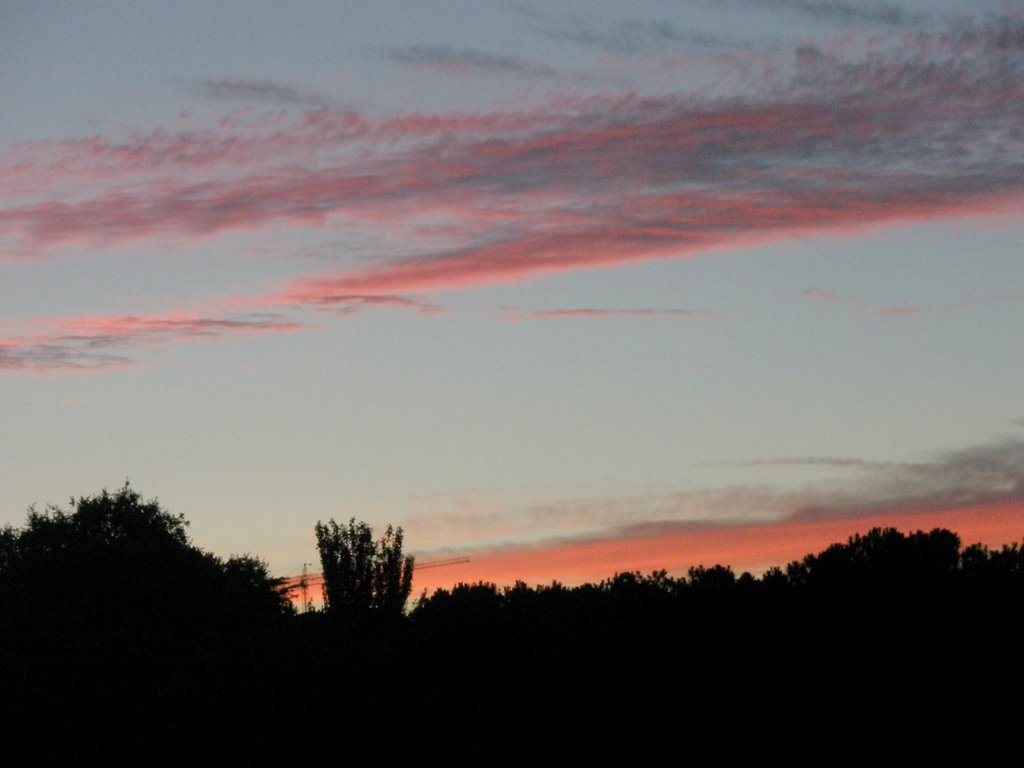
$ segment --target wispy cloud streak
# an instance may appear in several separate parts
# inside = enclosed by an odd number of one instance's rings
[[[612,25],[600,25],[576,16],[565,18],[559,25],[550,24],[542,30],[544,35],[555,40],[586,45],[613,52],[633,54],[651,50],[669,49],[683,47],[717,47],[727,44],[721,37],[698,30],[682,29],[669,20],[645,21],[625,21]]]
[[[858,471],[854,477],[844,475],[788,489],[768,483],[682,491],[641,497],[568,500],[516,510],[450,513],[408,520],[404,526],[424,541],[442,541],[458,549],[460,544],[495,549],[520,546],[522,542],[546,539],[552,547],[574,541],[636,539],[650,540],[671,534],[762,527],[841,520],[855,527],[858,520],[872,521],[952,514],[957,510],[1014,509],[1021,526],[1019,536],[1024,536],[1024,438],[1011,437],[943,454],[922,462],[873,461],[853,458],[809,457],[765,459],[740,463],[733,466],[809,466]]]
[[[313,108],[324,108],[329,106],[328,101],[323,97],[303,91],[297,88],[273,81],[244,78],[222,78],[191,81],[186,84],[191,91],[206,98],[221,101],[239,101],[263,103],[282,106],[301,106]]]
[[[658,497],[567,502],[510,513],[463,514],[410,521],[405,528],[436,537],[448,546],[425,549],[425,556],[470,555],[468,564],[418,576],[417,589],[431,589],[461,581],[487,580],[505,584],[522,579],[532,583],[596,581],[624,570],[684,572],[694,565],[727,564],[739,569],[757,570],[786,563],[877,526],[894,526],[907,531],[943,527],[959,532],[965,542],[996,546],[1024,539],[1024,439],[1014,437],[949,453],[926,462],[877,462],[829,457],[763,460],[747,464],[769,465],[810,464],[862,471],[859,478],[811,484],[789,492],[767,485],[669,494]]]
[[[214,126],[187,123],[117,139],[102,136],[15,144],[0,157],[0,246],[7,257],[45,255],[64,245],[99,247],[147,240],[201,238],[274,226],[313,226],[345,218],[389,225],[413,256],[379,258],[365,266],[285,282],[278,292],[253,299],[253,306],[330,308],[344,314],[369,306],[393,306],[436,315],[442,308],[419,297],[483,284],[522,281],[553,273],[614,266],[638,260],[693,257],[715,247],[911,218],[982,211],[1024,198],[1024,110],[1024,21],[1007,15],[986,25],[900,37],[900,44],[851,59],[804,45],[782,56],[761,100],[709,101],[690,96],[563,98],[520,112],[371,117],[351,110],[311,109],[300,115],[231,113]],[[135,318],[120,330],[58,328],[0,340],[0,369],[11,371],[124,365],[127,347],[207,336],[287,330],[290,322],[248,316],[243,320]],[[291,106],[311,105],[308,95],[273,82],[209,79],[192,85],[219,99],[249,98]],[[407,61],[462,61],[484,69],[522,69],[521,63],[472,51],[421,48],[392,54]],[[533,312],[534,318],[696,316],[684,309],[599,309],[583,307]],[[873,310],[881,318],[964,309],[963,304],[934,307],[906,304]],[[869,311],[864,301],[810,288],[803,297]],[[850,15],[842,3],[826,4],[833,14]]]
[[[671,318],[694,318],[707,317],[706,313],[697,310],[683,309],[659,309],[653,308],[619,309],[573,308],[569,309],[540,310],[527,313],[529,318],[543,320],[581,318],[654,318],[658,317]]]
[[[394,62],[430,69],[434,69],[446,73],[469,74],[491,73],[496,74],[509,74],[550,77],[556,74],[554,70],[516,57],[494,54],[472,49],[457,49],[447,45],[416,45],[399,48],[385,49],[382,54],[385,58]]]
[[[762,8],[766,7],[790,11],[830,21],[845,23],[858,23],[867,22],[900,27],[927,20],[927,15],[919,11],[913,11],[898,3],[881,0],[786,0],[739,0],[744,4]]]
[[[73,371],[97,370],[134,364],[136,360],[128,351],[142,347],[155,347],[178,341],[225,338],[234,335],[296,332],[308,327],[277,314],[252,312],[217,317],[183,312],[173,312],[164,314],[87,316],[45,319],[37,322],[44,327],[33,332],[0,337],[0,371],[18,372]]]
[[[257,130],[251,118],[229,117],[217,129],[159,130],[122,142],[88,139],[18,145],[0,159],[6,203],[0,210],[0,242],[6,253],[44,255],[62,245],[102,246],[148,239],[201,238],[278,226],[316,226],[343,220],[382,222],[412,245],[412,257],[382,257],[369,265],[291,282],[281,290],[278,300],[324,304],[333,296],[396,296],[526,280],[553,273],[613,266],[639,260],[693,257],[714,248],[909,219],[992,211],[1024,200],[1024,20],[1006,15],[985,25],[894,36],[888,45],[847,57],[805,45],[779,53],[761,98],[719,101],[682,95],[563,98],[518,113],[369,116],[350,111],[312,110],[300,116],[274,114]],[[251,88],[288,100],[294,95],[255,82]],[[426,48],[415,55],[439,60],[450,52]],[[842,15],[845,4],[820,4]]]
[[[968,311],[994,305],[1020,303],[1024,302],[1024,295],[1012,295],[992,297],[977,300],[943,304],[921,305],[903,303],[873,310],[866,299],[857,297],[845,296],[828,291],[815,288],[803,290],[800,297],[813,302],[849,306],[858,312],[881,318],[906,318],[924,315],[947,314]]]
[[[393,307],[403,309],[409,309],[425,315],[438,315],[447,313],[445,308],[435,304],[397,295],[340,295],[319,294],[315,295],[294,297],[294,303],[301,305],[315,305],[332,307],[342,314],[352,314],[362,307],[370,306],[377,307]]]
[[[805,290],[801,293],[801,297],[809,301],[829,304],[848,305],[860,311],[866,310],[867,303],[864,299],[856,297],[845,296],[829,291],[816,288],[810,288]]]

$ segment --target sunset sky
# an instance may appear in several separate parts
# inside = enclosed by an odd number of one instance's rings
[[[693,0],[689,2],[275,3],[4,2],[0,7],[0,524],[22,525],[27,510],[125,484],[189,519],[195,543],[220,555],[257,553],[283,576],[317,563],[313,525],[328,518],[400,525],[420,562],[468,556],[469,564],[422,571],[415,588],[475,579],[580,582],[624,571],[723,563],[753,570],[788,560],[875,525],[957,529],[967,542],[1024,540],[1024,1]]]

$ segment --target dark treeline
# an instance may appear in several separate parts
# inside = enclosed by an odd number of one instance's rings
[[[389,764],[436,756],[455,763],[519,764],[555,755],[707,762],[749,753],[829,760],[841,757],[913,761],[961,753],[972,759],[1015,746],[1020,717],[1021,653],[1024,630],[1024,550],[1016,543],[997,550],[966,546],[949,530],[910,533],[878,528],[756,578],[721,565],[692,568],[686,577],[625,572],[585,586],[463,584],[425,596],[404,612],[394,595],[406,596],[413,563],[401,555],[401,529],[375,543],[363,523],[316,525],[325,568],[359,589],[337,584],[325,611],[296,614],[280,581],[254,556],[219,558],[191,544],[183,521],[126,487],[73,501],[70,510],[30,511],[25,527],[0,530],[0,726],[8,749],[43,756],[104,752],[149,762],[170,756],[206,761],[327,756]]]

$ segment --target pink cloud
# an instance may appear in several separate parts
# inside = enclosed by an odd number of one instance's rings
[[[289,318],[275,310],[290,306],[330,309],[342,315],[352,314],[366,307],[390,307],[414,311],[423,315],[442,315],[448,311],[440,305],[399,295],[322,294],[301,297],[263,296],[226,298],[215,302],[203,312],[179,311],[118,315],[87,315],[67,317],[37,317],[18,323],[25,330],[0,337],[0,373],[83,371],[129,366],[137,362],[133,350],[201,339],[221,339],[241,335],[291,333],[311,329],[310,324]]]
[[[556,100],[516,113],[367,116],[350,110],[315,109],[297,117],[285,112],[231,114],[217,128],[159,129],[120,141],[96,138],[17,145],[0,160],[9,201],[0,211],[0,242],[7,253],[44,253],[62,244],[101,246],[135,241],[208,237],[275,226],[310,227],[346,219],[388,223],[413,257],[382,257],[370,266],[294,281],[280,292],[280,302],[323,304],[332,296],[393,296],[526,280],[557,272],[608,267],[640,260],[694,257],[712,248],[733,247],[812,232],[845,231],[888,222],[988,212],[1024,201],[1024,169],[1007,159],[1021,156],[1024,79],[1007,74],[1021,22],[1007,16],[979,29],[919,37],[859,59],[801,49],[778,54],[780,78],[760,99],[718,101],[679,95],[645,98],[634,95]]]
[[[700,211],[670,210],[668,198],[631,200],[632,208],[605,209],[586,222],[590,227],[543,231],[525,231],[498,241],[444,251],[348,272],[298,280],[283,292],[283,297],[303,301],[330,294],[418,293],[470,288],[483,284],[519,282],[548,274],[616,266],[634,261],[694,257],[714,248],[747,246],[783,238],[808,230],[856,228],[890,219],[895,204],[903,219],[930,217],[943,213],[962,214],[971,208],[965,200],[939,202],[931,192],[918,200],[902,195],[897,204],[890,200],[868,200],[856,192],[844,200],[835,192],[831,201],[761,201],[704,203]],[[970,202],[978,210],[984,210],[998,200],[980,197]]]
[[[843,232],[888,222],[1014,209],[1024,198],[1024,169],[1006,159],[1021,156],[1024,79],[1006,76],[1007,56],[1018,56],[1019,20],[1002,19],[974,32],[914,38],[903,49],[878,52],[858,61],[798,50],[794,72],[763,100],[703,101],[681,96],[564,98],[518,113],[399,115],[373,119],[349,110],[315,109],[297,117],[283,111],[230,113],[216,127],[191,125],[136,134],[122,141],[101,137],[17,144],[0,156],[0,186],[7,201],[0,209],[0,260],[42,254],[65,243],[93,247],[136,241],[208,237],[275,226],[319,226],[341,217],[387,224],[403,244],[400,257],[383,257],[364,266],[285,282],[278,292],[248,300],[248,307],[307,306],[350,312],[365,305],[403,307],[427,314],[443,311],[418,296],[491,283],[520,282],[553,273],[611,267],[641,260],[691,258],[714,248],[736,247],[812,232]],[[241,326],[137,326],[133,333],[64,338],[61,333],[4,339],[0,366],[8,370],[123,364],[126,345],[236,333]],[[599,314],[689,316],[689,310],[603,310],[584,308],[536,312],[537,319]],[[973,303],[928,307],[907,304],[875,311],[880,318],[959,310]],[[803,297],[867,309],[862,300],[810,288]],[[802,77],[811,65],[817,77]]]

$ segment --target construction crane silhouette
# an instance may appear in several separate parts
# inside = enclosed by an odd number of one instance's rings
[[[420,570],[429,568],[442,567],[452,565],[461,564],[470,562],[469,557],[459,557],[443,560],[429,561],[422,564],[415,564],[414,569]]]

